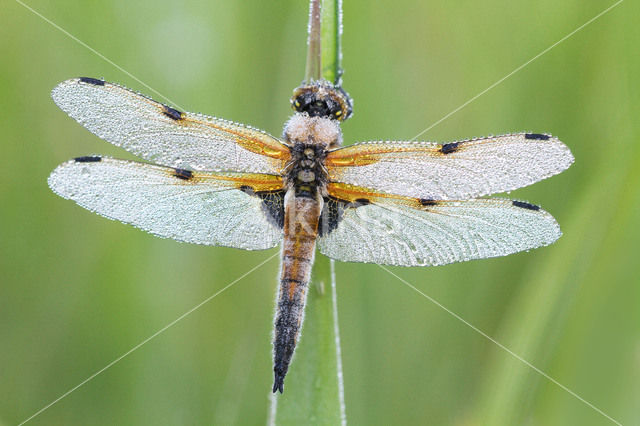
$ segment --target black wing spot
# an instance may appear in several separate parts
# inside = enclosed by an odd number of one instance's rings
[[[241,190],[241,191],[249,195],[255,195],[255,192],[253,188],[249,186],[245,185],[243,185],[238,188]]]
[[[540,207],[536,205],[525,202],[513,200],[512,203],[513,206],[522,208],[530,210],[536,211],[540,210]]]
[[[337,228],[343,217],[345,211],[350,208],[356,208],[368,205],[372,202],[365,198],[360,198],[353,201],[352,202],[332,197],[326,197],[324,200],[324,204],[319,223],[319,236],[324,236],[328,235]]]
[[[84,156],[75,158],[74,157],[74,161],[80,163],[100,162],[103,159],[99,156]]]
[[[175,109],[165,105],[163,105],[163,114],[172,119],[176,121],[182,120],[184,117],[183,118],[183,113]]]
[[[371,203],[370,200],[369,200],[365,198],[359,198],[353,201],[354,202],[349,203],[348,207],[354,208],[357,207],[368,205]]]
[[[458,142],[455,142],[451,143],[443,144],[440,150],[440,152],[444,154],[448,154],[453,153],[459,150],[460,143]]]
[[[185,180],[189,180],[194,177],[192,171],[184,169],[176,168],[174,172],[174,176],[180,179]]]
[[[425,199],[420,199],[419,201],[422,206],[434,206],[438,205],[439,202],[433,199],[429,199],[423,198]]]
[[[79,80],[81,82],[94,85],[97,86],[104,86],[105,84],[105,82],[106,81],[88,77],[80,77]]]
[[[251,186],[243,185],[237,189],[251,196],[256,196],[262,200],[262,209],[267,218],[268,222],[283,230],[284,224],[284,200],[285,190],[266,191],[255,191]]]
[[[268,191],[261,191],[255,192],[251,189],[252,193],[262,199],[262,208],[269,222],[280,229],[284,229],[284,200],[285,192],[284,190]],[[247,191],[243,191],[248,193]]]
[[[549,140],[550,138],[550,136],[549,135],[533,133],[526,133],[525,135],[525,139],[536,140]]]
[[[325,236],[330,234],[334,230],[335,230],[342,219],[343,214],[350,202],[331,197],[325,198],[325,200],[319,222],[319,236]]]

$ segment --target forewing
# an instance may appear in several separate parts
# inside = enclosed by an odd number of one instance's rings
[[[278,140],[263,132],[231,122],[200,114],[181,112],[118,85],[90,78],[78,78],[64,81],[52,90],[52,98],[60,108],[93,133],[111,143],[123,148],[148,161],[167,166],[202,171],[227,171],[278,174],[290,155],[288,148]]]
[[[282,237],[281,227],[267,213],[262,198],[254,194],[277,193],[282,187],[282,179],[278,176],[258,174],[195,172],[128,161],[97,157],[81,157],[61,165],[52,172],[48,180],[49,186],[59,195],[105,217],[133,225],[158,236],[191,243],[232,247],[253,250],[266,249],[277,245]]]
[[[370,188],[394,194],[427,199],[464,199],[508,191],[525,186],[563,171],[571,165],[573,157],[569,149],[556,138],[541,134],[522,133],[443,144],[428,142],[374,142],[362,143],[338,149],[329,153],[326,159],[330,180]]]
[[[329,257],[343,261],[373,263],[404,266],[434,266],[475,259],[501,256],[550,244],[561,236],[559,226],[550,214],[528,203],[503,199],[484,199],[430,202],[398,197],[386,197],[361,191],[359,195],[351,188],[347,191],[332,185],[329,193],[346,198],[352,197],[351,205],[358,206],[344,209],[335,229],[320,238],[318,242],[320,251]]]

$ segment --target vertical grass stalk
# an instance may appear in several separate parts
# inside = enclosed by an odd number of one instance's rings
[[[342,55],[341,46],[342,24],[342,0],[310,0],[308,32],[308,44],[307,57],[304,81],[310,82],[322,79],[326,80],[337,85],[341,85],[341,63]]]
[[[304,81],[309,82],[318,80],[322,78],[322,54],[321,50],[322,44],[322,0],[310,0],[308,31],[308,38],[307,42],[308,46]]]
[[[314,272],[308,295],[305,319],[299,344],[287,378],[286,391],[282,394],[272,394],[269,424],[274,425],[324,424],[346,425],[346,415],[338,322],[334,262],[324,257],[319,257],[314,266]]]
[[[337,306],[336,281],[334,261],[322,256],[317,256],[307,299],[305,318],[299,343],[287,377],[286,391],[282,395],[271,394],[271,404],[268,423],[272,425],[325,424],[339,424],[346,425],[346,413]],[[340,84],[341,68],[340,70],[341,0],[311,0],[310,5],[307,62],[304,81],[309,82],[323,79],[335,84]]]

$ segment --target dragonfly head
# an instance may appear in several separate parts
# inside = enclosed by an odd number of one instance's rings
[[[336,86],[324,80],[304,84],[295,89],[291,100],[292,108],[300,113],[306,113],[312,117],[322,117],[340,121],[346,120],[352,113],[352,102],[349,96],[340,86]]]

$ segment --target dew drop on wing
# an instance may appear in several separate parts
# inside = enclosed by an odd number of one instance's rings
[[[389,234],[393,234],[393,229],[392,225],[386,222],[385,221],[384,226],[385,228],[387,233]]]

